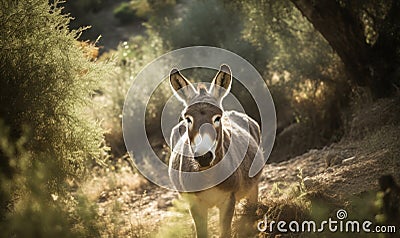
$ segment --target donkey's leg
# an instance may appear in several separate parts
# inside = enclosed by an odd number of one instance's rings
[[[247,199],[249,203],[249,204],[256,205],[258,201],[258,185],[253,186],[252,188],[249,192],[248,197],[247,195]]]
[[[254,222],[253,219],[256,219],[255,215],[257,210],[258,204],[258,185],[256,185],[252,187],[248,194],[246,198],[247,202],[246,208],[248,216],[250,222]]]
[[[221,238],[226,238],[231,237],[231,229],[232,219],[234,214],[235,204],[235,197],[233,193],[218,207],[219,209],[219,216],[220,228]]]
[[[197,204],[192,204],[190,207],[190,212],[195,224],[197,236],[197,238],[207,238],[207,223],[208,209],[196,203]]]
[[[254,225],[257,220],[256,211],[257,211],[258,193],[258,185],[253,185],[250,189],[246,197],[246,205],[242,208],[246,209],[244,211],[244,215],[241,217],[240,222],[242,228],[238,232],[239,237],[255,237],[257,232],[256,233],[257,229],[253,229]]]

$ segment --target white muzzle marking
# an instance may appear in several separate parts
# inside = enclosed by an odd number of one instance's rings
[[[212,138],[209,134],[200,135],[200,133],[195,136],[194,141],[191,146],[193,151],[196,155],[203,155],[210,151],[214,154],[215,154],[216,144],[216,140]]]

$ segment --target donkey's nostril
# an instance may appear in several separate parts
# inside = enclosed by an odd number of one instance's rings
[[[200,155],[202,154],[196,153],[195,152],[195,157],[194,157],[197,162],[198,160],[198,164],[199,163],[201,167],[205,167],[210,165],[210,164],[213,159],[213,153],[210,151],[207,152],[207,153]]]
[[[195,158],[199,157],[203,154],[196,152],[195,152],[194,155]]]

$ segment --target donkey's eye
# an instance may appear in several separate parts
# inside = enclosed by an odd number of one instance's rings
[[[215,116],[213,121],[214,125],[219,126],[220,125],[221,117],[222,116],[217,115],[219,116]]]
[[[192,119],[190,117],[186,117],[185,119],[188,124],[192,124]]]

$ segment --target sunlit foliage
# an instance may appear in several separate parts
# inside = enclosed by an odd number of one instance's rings
[[[1,0],[0,5],[0,70],[1,74],[0,101],[1,138],[0,155],[0,227],[4,236],[26,237],[30,234],[35,234],[39,237],[47,236],[58,237],[70,237],[74,235],[83,235],[91,225],[85,226],[81,231],[70,229],[83,221],[78,214],[75,220],[66,215],[75,212],[65,209],[65,203],[72,201],[64,197],[68,181],[79,180],[84,173],[88,162],[100,160],[103,137],[99,124],[88,115],[88,109],[93,91],[106,76],[110,70],[110,64],[93,61],[87,54],[92,45],[88,44],[80,44],[77,40],[81,30],[69,31],[69,17],[61,14],[61,9],[56,6],[57,2],[52,5],[40,0],[15,1]],[[69,209],[75,206],[70,203]],[[78,201],[75,205],[80,206]]]
[[[142,68],[156,58],[162,55],[165,51],[162,39],[153,32],[148,31],[147,35],[133,37],[129,40],[121,43],[116,51],[113,51],[103,55],[103,58],[117,58],[117,63],[115,73],[110,76],[102,89],[104,93],[103,110],[96,112],[98,118],[103,120],[103,126],[107,129],[106,136],[106,140],[111,149],[112,155],[117,157],[126,153],[126,150],[122,135],[122,115],[126,96],[135,78]],[[148,79],[148,88],[143,88],[143,95],[137,95],[134,103],[129,104],[129,108],[125,111],[128,115],[140,116],[138,108],[143,107],[147,107],[147,112],[149,119],[145,122],[154,125],[157,119],[170,92],[168,84],[163,86],[164,92],[158,92],[151,102],[148,103],[145,96],[147,91],[157,84],[158,79]],[[131,127],[139,126],[141,125],[128,125]]]

